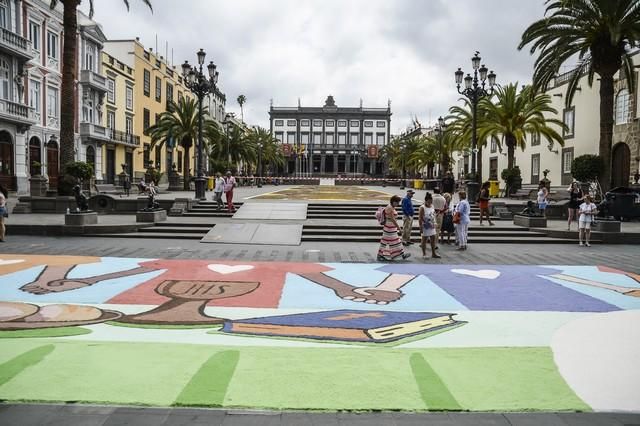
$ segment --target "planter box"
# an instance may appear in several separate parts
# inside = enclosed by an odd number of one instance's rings
[[[592,230],[600,232],[621,232],[621,222],[612,220],[597,220],[596,224],[592,224]]]
[[[163,208],[162,210],[150,211],[138,211],[136,214],[136,222],[153,223],[162,221],[166,221],[167,217],[167,212]]]
[[[97,212],[82,212],[80,213],[73,213],[65,214],[65,225],[72,226],[80,226],[98,224],[98,216]]]
[[[35,175],[37,176],[33,176],[29,179],[30,183],[30,196],[46,196],[48,189],[48,181],[46,177],[39,175]]]
[[[513,219],[514,221],[514,225],[526,227],[531,228],[547,228],[547,220],[545,217],[537,216],[532,216],[514,215]]]

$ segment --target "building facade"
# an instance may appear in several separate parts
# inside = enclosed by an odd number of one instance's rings
[[[184,85],[183,79],[178,69],[168,63],[164,57],[153,52],[152,48],[146,49],[138,39],[134,40],[110,40],[105,43],[105,52],[116,61],[132,71],[128,83],[124,81],[125,101],[124,116],[120,115],[120,120],[124,119],[124,130],[126,135],[128,125],[132,126],[131,134],[135,136],[131,141],[138,142],[135,137],[139,136],[139,147],[125,146],[123,155],[127,157],[127,147],[131,147],[132,166],[127,166],[135,180],[143,177],[147,168],[151,165],[164,174],[164,180],[175,163],[177,173],[184,174],[183,163],[184,149],[175,141],[165,141],[152,147],[148,131],[149,127],[157,123],[161,114],[167,110],[171,101],[178,102],[182,97],[193,98],[193,96]],[[189,151],[192,176],[195,170],[195,142]],[[132,94],[132,105],[127,106],[127,91]],[[116,127],[118,127],[118,119],[116,115]],[[117,156],[115,148],[112,156]]]
[[[378,155],[380,150],[390,141],[391,110],[389,102],[387,108],[364,108],[361,103],[360,107],[338,107],[332,96],[328,96],[323,107],[270,107],[270,130],[273,136],[283,144],[283,150],[288,159],[284,172],[288,174],[320,176],[359,175],[380,176],[384,175],[384,166]]]
[[[544,176],[544,171],[548,169],[548,178],[554,186],[567,185],[572,182],[571,165],[574,158],[586,154],[599,154],[600,114],[599,79],[594,79],[593,86],[589,87],[586,74],[581,79],[571,105],[568,109],[565,104],[566,91],[571,71],[557,76],[547,91],[551,98],[553,107],[558,111],[557,115],[547,117],[561,119],[569,129],[563,132],[564,146],[550,143],[528,134],[526,150],[515,149],[515,162],[521,170],[523,184],[537,184]],[[634,174],[640,170],[640,116],[637,106],[637,100],[640,93],[637,87],[635,93],[630,92],[627,81],[617,73],[614,85],[614,120],[612,150],[612,187],[625,186],[632,182]],[[506,147],[501,153],[497,143],[489,141],[483,151],[483,179],[499,179],[502,170],[507,167]],[[465,156],[460,154],[459,169],[464,167]],[[640,54],[636,54],[633,59],[638,63]]]
[[[59,155],[60,103],[62,76],[62,51],[63,27],[62,4],[51,10],[49,1],[42,0],[0,0],[0,24],[3,35],[0,41],[0,161],[0,182],[20,194],[29,193],[29,177],[41,174],[48,178],[50,189],[56,189],[60,170]],[[105,139],[104,130],[100,125],[102,118],[102,103],[106,89],[105,79],[100,75],[100,53],[105,37],[99,25],[78,11],[77,58],[77,98],[75,151],[77,160],[87,161],[93,150],[95,158],[99,158],[99,145]],[[96,180],[102,180],[101,162],[95,161]]]

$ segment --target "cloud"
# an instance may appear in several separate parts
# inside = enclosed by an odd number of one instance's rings
[[[460,98],[454,87],[453,73],[459,66],[468,73],[472,54],[478,49],[487,65],[497,73],[499,83],[518,81],[522,84],[530,82],[533,59],[527,51],[516,51],[524,28],[544,14],[544,0],[487,0],[483,2],[468,0],[304,0],[238,0],[231,2],[208,0],[153,0],[153,14],[139,1],[132,1],[129,14],[121,1],[96,2],[96,18],[110,39],[130,39],[140,37],[145,46],[156,48],[156,36],[160,53],[167,54],[178,65],[185,60],[195,61],[195,52],[202,47],[220,69],[220,88],[227,96],[227,111],[240,112],[235,98],[240,94],[246,95],[245,121],[267,127],[270,98],[278,106],[296,106],[299,97],[304,106],[321,106],[327,95],[332,94],[339,106],[358,106],[361,98],[366,106],[385,107],[389,98],[392,102],[392,132],[403,130],[416,114],[424,125],[433,122]]]

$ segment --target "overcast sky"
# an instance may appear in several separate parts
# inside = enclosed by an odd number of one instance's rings
[[[195,52],[202,47],[207,53],[207,61],[214,60],[220,71],[219,85],[227,97],[227,110],[240,113],[236,99],[239,94],[246,95],[245,122],[268,127],[269,102],[273,99],[274,106],[296,106],[299,98],[303,106],[322,106],[327,95],[332,94],[338,106],[358,106],[361,98],[365,107],[385,107],[389,98],[392,103],[392,133],[406,129],[416,114],[423,126],[432,123],[458,100],[453,73],[460,66],[466,73],[471,69],[470,58],[477,49],[488,69],[495,70],[499,84],[518,81],[522,84],[530,81],[533,60],[528,51],[517,51],[522,32],[532,21],[544,16],[544,0],[364,0],[151,0],[154,7],[153,15],[140,0],[130,0],[132,10],[127,14],[123,2],[116,0],[95,0],[95,17],[110,39],[132,39],[138,36],[146,47],[157,47],[163,55],[168,41],[170,58],[178,66],[185,60],[196,62]],[[87,8],[89,0],[83,0],[83,8]]]

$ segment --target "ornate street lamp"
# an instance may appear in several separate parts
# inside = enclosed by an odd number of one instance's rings
[[[438,119],[437,132],[438,130],[439,140],[439,160],[438,173],[438,177],[441,178],[443,177],[442,170],[442,142],[444,134],[444,130],[446,127],[445,119],[441,116]]]
[[[464,78],[464,73],[459,67],[455,74],[455,81],[458,92],[468,98],[472,107],[472,142],[471,173],[473,176],[473,180],[467,183],[467,200],[475,201],[479,189],[478,174],[476,168],[476,159],[478,151],[477,146],[477,106],[481,98],[492,95],[496,79],[496,74],[492,71],[488,72],[486,65],[481,65],[481,58],[478,51],[471,59],[473,71],[473,77],[469,73]],[[464,89],[461,90],[461,85],[464,79]],[[488,90],[484,89],[488,82]]]
[[[205,200],[206,181],[203,170],[203,100],[208,94],[215,93],[219,74],[216,69],[216,65],[211,61],[207,67],[208,77],[204,74],[203,70],[206,54],[204,50],[200,49],[197,53],[198,66],[192,67],[186,60],[182,66],[182,69],[185,85],[198,99],[198,136],[196,164],[195,193],[195,198],[199,200]]]

